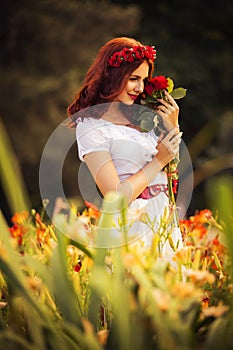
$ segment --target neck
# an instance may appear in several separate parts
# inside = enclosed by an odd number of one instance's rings
[[[113,103],[111,103],[107,111],[103,114],[101,119],[103,119],[111,122],[117,124],[129,124],[129,120],[124,116],[119,107],[119,104],[115,102]]]

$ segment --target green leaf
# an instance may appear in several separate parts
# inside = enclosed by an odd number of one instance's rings
[[[155,113],[151,110],[147,111],[144,111],[140,114],[139,119],[140,120],[148,119],[152,119],[152,121],[155,115]]]
[[[57,238],[58,236],[58,244],[54,250],[52,261],[52,266],[50,288],[51,293],[55,296],[56,303],[62,315],[64,320],[76,324],[78,328],[81,324],[81,318],[82,310],[79,301],[79,297],[76,293],[74,287],[71,280],[68,275],[67,270],[67,256],[66,252],[69,241],[62,233],[58,231]]]
[[[75,246],[80,250],[84,252],[89,258],[93,259],[92,253],[81,243],[78,242],[70,238],[69,237],[70,244],[71,244]]]
[[[149,131],[153,129],[154,125],[153,119],[151,117],[150,119],[148,118],[144,119],[143,119],[140,124],[141,128],[145,131]]]
[[[186,96],[186,92],[187,90],[181,87],[179,88],[174,89],[171,93],[171,96],[175,99],[180,99]]]

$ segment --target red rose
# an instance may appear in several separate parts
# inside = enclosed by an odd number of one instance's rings
[[[77,261],[79,262],[74,266],[74,271],[76,272],[80,272],[82,265],[81,261]]]
[[[117,52],[113,54],[111,58],[109,58],[108,62],[110,66],[115,67],[120,67],[120,66],[122,62],[122,60],[119,52]]]
[[[168,86],[168,82],[166,77],[162,76],[157,76],[153,78],[150,81],[150,82],[153,86],[154,90],[163,90],[167,88]]]
[[[155,51],[154,47],[146,46],[145,49],[145,57],[154,61],[156,58],[156,49]]]
[[[152,93],[154,89],[153,85],[152,84],[148,84],[146,85],[144,90],[147,95],[152,95]]]
[[[126,62],[130,62],[128,63],[134,62],[133,50],[132,49],[124,48],[122,51],[122,56],[121,56],[124,60]]]
[[[142,47],[138,46],[134,47],[133,49],[135,56],[138,60],[141,60],[145,57],[144,52],[145,54],[145,49],[142,45]]]

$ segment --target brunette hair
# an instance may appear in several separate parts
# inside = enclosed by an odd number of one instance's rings
[[[85,108],[98,104],[110,102],[121,93],[125,85],[130,74],[140,66],[143,60],[138,60],[131,63],[124,63],[119,67],[108,67],[108,60],[114,52],[122,50],[124,48],[131,48],[135,46],[144,46],[140,42],[132,38],[124,37],[119,37],[111,40],[101,47],[93,63],[90,67],[83,82],[73,102],[68,106],[67,111],[68,117]],[[147,58],[143,58],[149,63],[149,79],[151,79],[154,68],[154,64],[152,60]]]

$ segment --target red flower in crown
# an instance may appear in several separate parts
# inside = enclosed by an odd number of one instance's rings
[[[150,46],[145,46],[145,53],[144,53],[146,58],[154,60],[156,59],[156,51],[152,45],[152,47]]]
[[[135,56],[138,60],[142,60],[145,56],[145,47],[134,47],[133,49]],[[148,56],[147,58],[149,58]]]
[[[122,60],[119,52],[115,52],[109,59],[108,61],[108,65],[114,67],[120,67],[121,63],[122,65]]]
[[[135,59],[133,55],[133,49],[129,48],[128,50],[128,48],[124,48],[122,51],[122,57],[125,62],[130,62],[128,63],[134,62]]]
[[[156,57],[156,51],[154,47],[146,46],[135,46],[132,48],[124,48],[120,51],[118,51],[112,54],[112,55],[108,60],[108,66],[115,67],[120,67],[121,64],[125,62],[130,63],[135,61],[142,60],[145,58],[150,59],[154,61]]]

